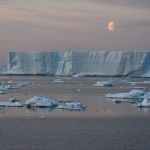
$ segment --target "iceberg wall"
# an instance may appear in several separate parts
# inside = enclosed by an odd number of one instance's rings
[[[68,76],[76,74],[83,76],[88,75],[113,76],[122,76],[126,75],[133,74],[136,76],[144,76],[149,77],[150,75],[150,52],[140,52],[132,51],[128,52],[122,51],[51,51],[49,52],[9,52],[8,59],[8,70],[9,74],[37,74],[60,75],[68,75]]]

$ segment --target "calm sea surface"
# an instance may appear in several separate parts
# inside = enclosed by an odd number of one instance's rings
[[[145,87],[145,91],[150,91],[150,84],[142,84],[142,83],[134,85],[129,84],[125,82],[123,78],[116,78],[116,84],[112,87],[97,87],[92,85],[99,81],[104,80],[108,80],[111,78],[88,77],[70,78],[72,77],[62,77],[40,76],[0,76],[0,83],[5,82],[12,80],[16,82],[24,81],[30,82],[30,84],[26,86],[22,86],[17,89],[12,89],[8,90],[8,94],[0,94],[0,101],[7,101],[11,98],[17,98],[21,103],[25,103],[26,100],[35,96],[41,96],[48,97],[54,100],[59,101],[59,100],[66,101],[73,101],[80,102],[86,107],[86,111],[81,112],[77,112],[64,110],[53,109],[47,108],[35,108],[31,109],[23,108],[0,108],[0,117],[39,117],[37,116],[54,117],[94,117],[145,117],[150,116],[150,109],[141,109],[137,108],[136,104],[115,104],[109,99],[105,98],[105,94],[110,93],[124,92],[128,92],[135,87]],[[53,81],[58,78],[64,81],[64,83],[54,83]],[[129,79],[135,81],[149,81],[149,79]]]

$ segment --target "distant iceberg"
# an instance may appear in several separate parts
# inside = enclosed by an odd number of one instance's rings
[[[101,76],[125,76],[129,75],[141,77],[150,77],[150,52],[140,52],[132,51],[128,52],[124,51],[52,51],[48,52],[9,52],[8,59],[8,71],[7,69],[8,74],[33,74],[38,75],[36,74],[49,75],[56,75],[71,76],[75,77],[80,76],[96,76],[94,75]]]

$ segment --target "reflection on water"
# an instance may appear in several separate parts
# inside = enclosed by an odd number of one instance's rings
[[[150,107],[140,107],[137,109],[143,112],[145,112],[150,111]]]
[[[56,108],[39,108],[32,107],[30,108],[26,108],[27,110],[33,112],[31,111],[36,112],[43,112],[48,113],[46,112],[51,112],[54,111],[52,110]]]

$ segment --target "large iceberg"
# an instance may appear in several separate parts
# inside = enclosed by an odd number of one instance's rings
[[[30,74],[63,75],[71,76],[74,75],[83,76],[87,75],[112,76],[123,76],[133,74],[131,75],[145,77],[150,77],[150,52],[140,52],[132,51],[128,52],[124,51],[50,51],[48,52],[9,52],[8,59],[8,73],[11,74]]]

